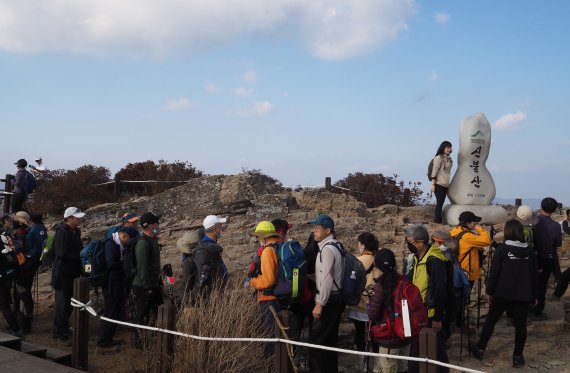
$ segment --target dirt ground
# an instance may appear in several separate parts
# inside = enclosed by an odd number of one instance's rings
[[[531,371],[570,372],[570,334],[568,326],[570,322],[570,291],[558,302],[548,302],[546,311],[550,316],[549,320],[529,323],[528,337],[524,353],[527,363],[525,368],[516,371]],[[468,339],[463,337],[463,345],[461,349],[461,338],[456,332],[450,339],[449,353],[450,363],[487,372],[505,372],[512,371],[511,364],[512,350],[514,343],[514,328],[503,319],[497,325],[493,336],[490,341],[483,360],[470,359],[467,353]],[[119,325],[116,338],[126,342],[119,353],[110,355],[100,354],[96,348],[99,325],[99,320],[90,317],[89,372],[125,372],[143,371],[140,364],[145,354],[129,347],[133,332]],[[35,342],[65,350],[72,350],[57,344],[51,337],[54,299],[49,284],[49,272],[39,274],[39,300],[32,333],[26,336],[26,341]],[[343,319],[339,340],[340,348],[354,349],[352,322]],[[341,372],[358,372],[358,356],[341,354],[339,360]],[[102,295],[91,292],[91,299],[97,310],[102,306]],[[561,258],[561,268],[570,267],[570,259],[564,254]],[[477,310],[473,307],[470,312],[472,325],[476,325],[474,318]],[[471,339],[471,344],[476,343],[480,329]],[[303,366],[307,366],[307,359],[303,356],[299,360]],[[484,307],[481,314],[488,312]],[[552,292],[552,286],[548,293]]]

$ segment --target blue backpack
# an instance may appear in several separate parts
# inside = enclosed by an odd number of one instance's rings
[[[82,275],[88,279],[92,287],[100,287],[104,285],[107,279],[107,274],[108,274],[105,256],[105,251],[104,249],[106,240],[92,240],[81,250],[80,255],[82,267]]]
[[[36,179],[30,172],[26,171],[26,173],[22,187],[23,190],[25,194],[29,194],[33,192],[36,189],[37,185],[37,181]]]
[[[276,285],[272,292],[278,299],[282,305],[287,306],[297,303],[302,297],[307,281],[307,267],[303,247],[298,241],[290,240],[278,245],[276,249],[278,260],[278,276]]]

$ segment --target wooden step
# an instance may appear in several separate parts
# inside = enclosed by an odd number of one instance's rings
[[[21,349],[20,351],[30,355],[42,358],[46,358],[47,348],[46,346],[36,345],[29,342],[23,341],[21,343]]]
[[[72,362],[72,356],[71,352],[67,352],[48,347],[47,350],[46,355],[46,359],[62,365],[71,366]]]
[[[3,346],[12,349],[16,350],[20,350],[21,346],[21,338],[10,335],[12,334],[4,333],[0,332],[0,346]]]

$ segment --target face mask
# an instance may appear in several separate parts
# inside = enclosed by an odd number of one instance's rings
[[[154,235],[158,235],[160,233],[160,229],[158,228],[154,228],[152,231],[152,232]]]
[[[411,243],[410,242],[406,242],[408,250],[413,254],[416,255],[418,251],[416,246],[415,246]]]

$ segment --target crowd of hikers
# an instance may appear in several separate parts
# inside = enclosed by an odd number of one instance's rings
[[[294,315],[289,336],[300,340],[303,328],[309,328],[308,340],[311,344],[333,347],[338,346],[339,326],[344,314],[354,325],[354,345],[357,350],[415,357],[419,355],[419,334],[422,328],[432,328],[437,335],[437,361],[448,362],[446,342],[454,332],[469,336],[474,333],[468,306],[474,297],[480,306],[482,284],[484,280],[489,310],[477,342],[469,350],[475,358],[482,359],[496,323],[505,311],[515,329],[515,340],[512,358],[512,367],[522,367],[528,315],[537,321],[549,318],[544,312],[547,287],[551,274],[557,279],[556,289],[549,299],[557,302],[566,291],[570,277],[570,269],[561,272],[557,253],[562,243],[562,231],[569,233],[570,209],[562,226],[550,217],[559,205],[553,198],[544,198],[537,217],[528,206],[519,206],[516,218],[505,222],[503,243],[494,243],[494,229],[487,231],[479,224],[482,218],[469,211],[461,212],[458,225],[448,231],[441,229],[430,232],[425,224],[406,226],[403,243],[409,252],[399,269],[393,250],[381,247],[377,238],[372,232],[362,232],[357,238],[358,254],[352,254],[337,238],[334,219],[327,215],[319,215],[308,223],[313,229],[305,245],[290,237],[291,224],[284,219],[259,222],[251,233],[258,245],[242,285],[255,291],[262,324],[268,337],[275,332],[275,321],[272,311],[288,310]],[[32,332],[34,302],[32,294],[34,279],[42,266],[51,267],[51,283],[55,293],[53,337],[65,346],[70,346],[70,330],[71,300],[74,280],[81,276],[88,278],[91,284],[103,290],[104,304],[102,315],[115,320],[130,320],[138,324],[152,325],[156,323],[158,307],[163,303],[163,282],[172,278],[172,266],[161,264],[160,216],[148,211],[143,214],[125,213],[117,226],[110,227],[100,239],[82,238],[80,229],[86,215],[78,207],[68,207],[63,214],[63,221],[52,226],[49,236],[40,216],[22,210],[0,216],[1,249],[0,262],[0,308],[11,334],[21,337]],[[183,305],[192,306],[198,299],[206,299],[214,289],[223,289],[230,277],[219,242],[229,222],[227,218],[210,214],[204,218],[201,227],[184,233],[177,243],[181,251]],[[419,372],[418,362],[383,357],[376,359],[362,358],[360,368],[366,372]],[[316,348],[309,348],[309,365],[312,372],[338,372],[338,352]],[[115,339],[116,324],[101,320],[97,345],[102,353],[117,352],[122,341]],[[266,358],[274,354],[274,343],[264,343],[263,353]],[[135,331],[134,346],[142,349],[141,335]],[[451,145],[442,144],[443,154],[450,155]],[[437,371],[446,372],[450,369],[439,366]],[[488,269],[483,268],[486,255]]]

